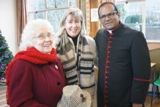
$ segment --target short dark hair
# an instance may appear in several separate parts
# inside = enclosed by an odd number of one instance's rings
[[[98,9],[98,13],[99,17],[100,15],[99,11],[101,7],[107,4],[110,4],[114,6],[115,11],[119,12],[118,11],[118,10],[116,6],[113,2],[105,2],[101,4]]]

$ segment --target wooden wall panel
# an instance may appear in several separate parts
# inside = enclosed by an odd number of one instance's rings
[[[90,22],[90,34],[89,35],[94,38],[99,28],[99,22]],[[98,3],[99,5],[98,0],[90,0],[90,9],[94,8],[98,8]]]

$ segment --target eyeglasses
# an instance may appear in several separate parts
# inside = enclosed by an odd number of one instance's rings
[[[108,14],[100,16],[98,17],[101,19],[105,19],[107,15],[108,18],[113,18],[113,16],[119,12],[115,11],[113,12],[112,12]]]
[[[43,40],[47,38],[51,39],[51,38],[54,36],[50,34],[44,35],[46,34],[40,34],[40,35],[35,38],[37,38],[41,40]]]

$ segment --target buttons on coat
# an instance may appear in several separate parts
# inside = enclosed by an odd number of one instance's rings
[[[60,84],[60,82],[57,82],[58,87]]]
[[[55,68],[58,69],[58,67],[59,66],[55,65]]]

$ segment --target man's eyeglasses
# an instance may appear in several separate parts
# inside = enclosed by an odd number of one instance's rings
[[[48,34],[49,35],[41,34],[40,35],[35,38],[37,38],[41,40],[43,40],[47,38],[51,39],[53,36],[54,35]]]
[[[112,12],[108,14],[100,16],[98,17],[101,19],[105,19],[107,15],[108,18],[113,18],[113,16],[119,12],[115,11],[113,12]]]

